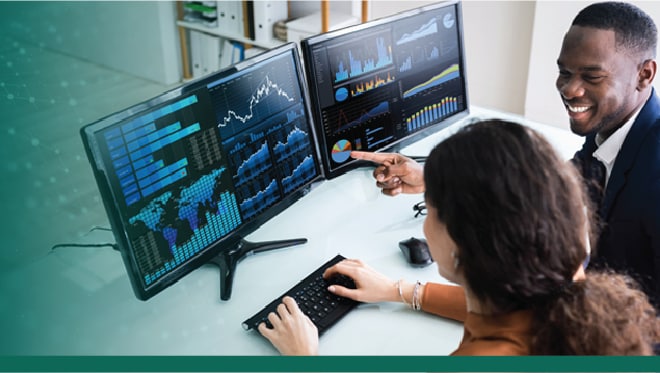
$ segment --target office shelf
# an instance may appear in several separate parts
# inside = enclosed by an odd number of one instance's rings
[[[279,40],[273,39],[269,41],[263,41],[253,40],[242,35],[228,33],[217,28],[208,27],[201,24],[178,20],[177,25],[186,29],[200,31],[209,34],[240,42],[267,49],[274,48],[284,43]]]
[[[255,40],[243,34],[232,32],[222,28],[222,25],[214,26],[208,26],[202,23],[192,22],[184,20],[184,9],[185,3],[181,1],[177,1],[177,19],[176,24],[178,27],[181,52],[183,75],[184,81],[193,78],[191,66],[191,55],[189,37],[189,31],[193,30],[232,41],[243,43],[247,48],[256,47],[264,49],[272,49],[284,43],[283,41],[273,38],[269,40]],[[321,32],[325,32],[329,30],[330,26],[330,11],[329,0],[321,0]],[[361,22],[366,22],[368,19],[367,8],[368,10],[368,0],[359,0],[361,3]],[[240,1],[243,5],[243,10],[246,11],[246,1]],[[287,7],[291,1],[287,0]]]

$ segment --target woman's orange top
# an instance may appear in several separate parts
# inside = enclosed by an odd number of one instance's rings
[[[523,310],[497,315],[484,315],[468,312],[464,290],[458,286],[427,283],[422,298],[422,309],[426,312],[459,321],[464,323],[464,336],[459,346],[451,355],[529,355],[532,336],[531,328],[532,322],[532,313],[528,310]]]

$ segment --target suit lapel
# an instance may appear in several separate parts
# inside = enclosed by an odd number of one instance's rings
[[[640,112],[637,118],[633,124],[617,156],[607,185],[601,210],[601,214],[607,221],[613,203],[626,182],[627,175],[634,163],[636,159],[645,136],[655,122],[657,121],[660,114],[660,100],[653,89],[651,96]]]

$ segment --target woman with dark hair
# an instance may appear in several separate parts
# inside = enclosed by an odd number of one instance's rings
[[[435,284],[407,283],[390,279],[358,260],[345,260],[327,270],[325,276],[341,273],[354,279],[356,290],[334,285],[329,287],[330,292],[364,302],[397,301],[407,303],[413,308],[464,322],[464,338],[453,355],[524,355],[535,354],[640,355],[652,353],[652,345],[660,340],[660,324],[646,296],[626,277],[608,272],[584,274],[583,264],[589,253],[588,234],[592,234],[588,203],[580,178],[572,165],[564,162],[542,136],[527,127],[499,120],[489,120],[467,126],[434,148],[424,165],[425,200],[428,211],[424,224],[424,233],[440,274],[458,286]],[[285,298],[277,313],[269,316],[273,329],[261,325],[258,330],[284,354],[317,354],[318,340],[315,328],[291,298]]]

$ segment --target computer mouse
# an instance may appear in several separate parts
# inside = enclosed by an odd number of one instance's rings
[[[412,237],[410,238],[399,242],[399,246],[407,262],[414,267],[425,267],[433,263],[427,243],[425,239]]]

